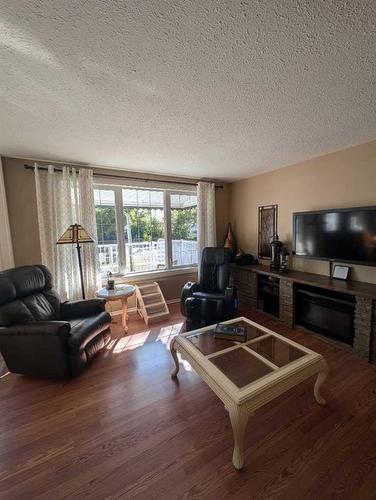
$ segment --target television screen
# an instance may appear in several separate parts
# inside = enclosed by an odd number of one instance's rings
[[[376,265],[376,207],[367,207],[365,208],[337,209],[313,212],[302,212],[293,214],[294,237],[293,242],[295,255],[319,259],[355,262],[371,265]]]

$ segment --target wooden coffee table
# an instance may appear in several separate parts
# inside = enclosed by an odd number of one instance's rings
[[[225,322],[245,326],[247,330],[247,341],[243,343],[214,339],[214,325],[173,337],[170,348],[176,366],[171,376],[176,377],[179,370],[178,352],[195,370],[221,400],[229,413],[234,439],[233,464],[236,469],[241,470],[244,464],[244,437],[249,416],[257,409],[313,375],[318,374],[314,388],[314,397],[321,406],[327,404],[319,391],[329,372],[328,364],[321,355],[264,327],[243,317]]]
[[[125,285],[115,285],[114,290],[110,290],[106,288],[103,288],[96,292],[96,296],[104,299],[108,301],[120,300],[122,304],[122,325],[125,331],[128,332],[127,319],[128,321],[127,303],[127,299],[135,293],[135,287],[132,285],[123,284]]]

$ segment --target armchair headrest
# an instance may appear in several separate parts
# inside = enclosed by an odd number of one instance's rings
[[[228,249],[223,247],[207,247],[203,249],[202,256],[202,265],[206,264],[211,265],[220,265],[224,264],[228,262],[229,263],[231,259],[230,253]]]
[[[48,269],[42,265],[37,265],[33,266],[24,266],[0,272],[0,327],[5,327],[16,324],[44,320],[52,320],[58,317],[60,309],[60,300],[57,294],[52,288],[52,276]]]
[[[52,275],[46,266],[42,265],[35,265],[33,266],[24,266],[0,272],[0,304],[4,304],[33,294],[52,289]]]
[[[200,286],[203,291],[208,292],[223,292],[229,284],[230,274],[230,267],[231,257],[230,252],[227,248],[221,247],[207,247],[203,249],[201,261],[200,276]]]

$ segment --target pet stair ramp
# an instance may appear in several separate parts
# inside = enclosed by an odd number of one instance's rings
[[[153,282],[136,286],[136,298],[137,312],[144,320],[147,326],[150,323],[161,321],[169,315],[169,310],[166,301],[157,282]]]

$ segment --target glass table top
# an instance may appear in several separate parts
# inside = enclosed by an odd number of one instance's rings
[[[214,338],[214,333],[215,325],[212,329],[204,332],[198,332],[191,335],[186,336],[186,337],[202,354],[207,355],[226,349],[237,344],[236,342],[229,340],[223,340]],[[257,328],[243,321],[240,321],[233,324],[237,326],[242,326],[246,328],[247,338],[247,342],[255,338],[256,338],[266,334]]]
[[[298,359],[305,355],[305,352],[300,350],[277,338],[272,336],[269,336],[253,343],[249,344],[249,348],[256,352],[279,367],[283,367],[289,363]]]
[[[215,325],[211,330],[193,332],[184,337],[199,351],[219,370],[240,389],[249,384],[288,365],[293,362],[307,355],[307,353],[295,346],[290,344],[288,339],[283,340],[272,332],[268,332],[244,321],[238,321],[230,324],[237,326],[242,326],[246,327],[247,338],[246,342],[236,342],[231,340],[215,339],[214,334]]]
[[[217,356],[210,358],[210,361],[225,375],[236,385],[240,388],[274,371],[272,367],[269,366],[246,350],[240,347],[240,348],[231,350]]]

